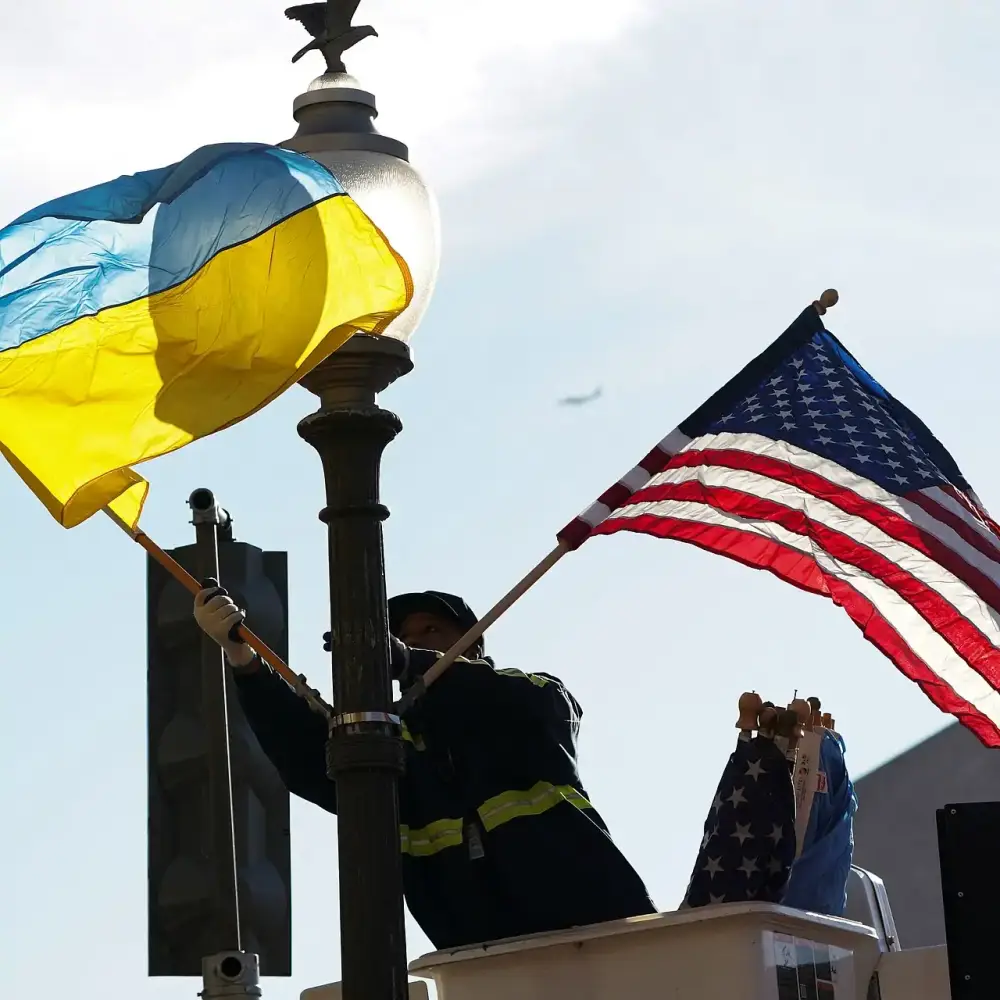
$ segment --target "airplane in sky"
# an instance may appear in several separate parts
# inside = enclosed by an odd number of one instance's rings
[[[602,396],[602,388],[598,387],[587,395],[579,396],[571,396],[565,397],[559,400],[559,405],[568,406],[580,406],[588,404],[596,400]]]

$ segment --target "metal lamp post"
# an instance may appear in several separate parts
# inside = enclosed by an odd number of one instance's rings
[[[347,1000],[407,1000],[407,983],[397,785],[404,758],[400,720],[392,714],[382,523],[389,513],[379,500],[380,455],[402,428],[397,416],[377,406],[376,395],[412,368],[407,342],[427,307],[440,264],[438,220],[434,197],[408,161],[407,146],[375,131],[376,99],[347,74],[341,58],[346,49],[375,31],[350,25],[359,0],[333,0],[290,9],[287,16],[300,21],[315,38],[303,52],[317,48],[327,59],[327,71],[293,102],[298,131],[283,146],[306,154],[327,166],[408,264],[415,285],[411,304],[380,337],[358,334],[301,381],[320,401],[319,409],[299,422],[298,433],[319,452],[325,477],[326,505],[319,516],[328,526],[335,717],[327,749],[328,773],[337,785],[343,997]]]

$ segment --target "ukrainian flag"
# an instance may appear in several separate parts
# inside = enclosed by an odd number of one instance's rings
[[[134,529],[148,485],[131,467],[231,425],[273,400],[356,332],[380,333],[409,303],[413,286],[405,263],[324,166],[301,154],[257,143],[206,146],[173,166],[124,177],[43,205],[0,230],[0,451],[61,525],[72,527],[108,505]]]

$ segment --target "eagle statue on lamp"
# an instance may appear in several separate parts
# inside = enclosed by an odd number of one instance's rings
[[[290,7],[285,11],[286,17],[299,22],[314,38],[293,56],[292,63],[298,62],[307,52],[318,50],[323,54],[327,64],[327,74],[346,74],[343,53],[364,39],[379,34],[371,25],[353,27],[351,23],[361,0],[328,0],[328,2],[309,3]]]

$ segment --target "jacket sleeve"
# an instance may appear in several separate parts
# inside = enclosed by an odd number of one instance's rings
[[[579,705],[559,679],[547,674],[529,674],[516,670],[498,670],[487,660],[459,660],[429,687],[422,699],[423,722],[430,729],[446,735],[456,745],[472,742],[489,745],[507,769],[558,784],[578,784],[577,740],[582,712]],[[411,649],[411,658],[424,652]]]
[[[260,664],[255,672],[234,674],[241,707],[262,749],[275,767],[289,791],[333,813],[337,811],[336,786],[326,775],[327,726],[325,721],[288,687],[286,683],[265,664]]]

